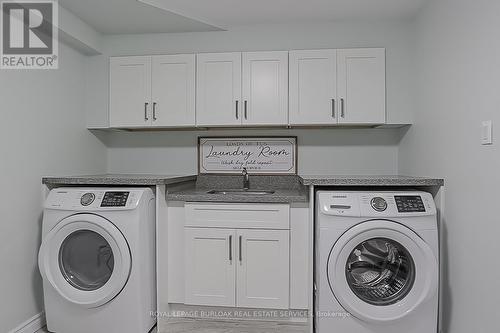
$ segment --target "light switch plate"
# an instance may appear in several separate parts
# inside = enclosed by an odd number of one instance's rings
[[[492,138],[492,121],[490,120],[486,121],[484,121],[482,122],[481,131],[481,144],[484,145],[490,145],[493,143]]]

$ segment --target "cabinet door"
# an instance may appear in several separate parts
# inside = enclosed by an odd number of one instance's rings
[[[190,54],[184,55],[176,55],[154,56],[152,58],[152,125],[161,127],[182,126],[195,126],[195,55]]]
[[[385,49],[345,49],[337,51],[338,61],[338,97],[340,100],[340,112],[339,123],[348,124],[385,124],[386,106],[385,63]]]
[[[232,126],[241,124],[241,53],[237,52],[235,53],[210,53],[197,55],[197,70],[196,117],[198,126]]]
[[[237,307],[243,307],[268,308],[285,309],[289,308],[289,231],[281,230],[237,230],[238,239],[237,290]]]
[[[132,57],[114,57],[110,58],[110,108],[109,112],[110,116],[110,127],[138,127],[149,126],[151,123],[151,61],[151,57],[147,56],[134,56]]]
[[[185,303],[192,305],[235,306],[235,267],[237,260],[234,255],[235,241],[235,233],[233,229],[192,228],[185,228]]]
[[[288,122],[288,51],[276,51],[274,52],[249,52],[243,53],[242,75],[243,97],[243,125],[286,125]]]
[[[336,85],[337,73],[337,65],[336,50],[301,50],[301,51],[290,51],[290,64],[289,69],[290,81],[289,104],[290,102],[289,120],[291,125],[329,125],[337,123],[337,89]]]

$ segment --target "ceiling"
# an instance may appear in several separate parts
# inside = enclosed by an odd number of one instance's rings
[[[184,32],[207,31],[221,30],[220,28],[214,27],[192,19],[170,12],[153,7],[135,0],[59,0],[59,4],[66,9],[70,11],[99,32],[103,34],[132,34],[155,33],[170,32],[168,33]]]
[[[130,34],[164,32],[173,32],[214,31],[244,25],[287,23],[298,22],[302,23],[315,22],[326,22],[335,20],[358,19],[380,20],[407,17],[415,14],[427,0],[84,0],[58,0],[61,5],[103,34]]]

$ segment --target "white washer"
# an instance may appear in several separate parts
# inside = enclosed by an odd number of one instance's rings
[[[155,196],[150,188],[56,188],[50,192],[45,203],[42,230],[42,243],[39,253],[39,267],[43,280],[45,309],[48,331],[60,333],[114,332],[127,333],[145,333],[150,331],[156,321],[153,314],[156,310],[155,237]]]
[[[369,333],[436,333],[438,328],[439,242],[435,203],[429,193],[412,191],[406,192],[386,192],[318,191],[316,199],[316,304],[316,328],[318,333],[344,332]]]

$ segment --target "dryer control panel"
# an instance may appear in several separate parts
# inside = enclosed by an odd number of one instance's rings
[[[328,215],[363,217],[403,217],[432,215],[436,214],[436,209],[432,194],[420,191],[408,192],[353,192],[349,191],[329,192],[324,192],[320,191],[318,194],[318,202],[321,213]]]

